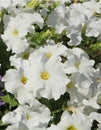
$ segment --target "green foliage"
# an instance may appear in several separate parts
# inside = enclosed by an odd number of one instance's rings
[[[9,60],[9,58],[11,54],[11,52],[7,52],[6,50],[6,46],[0,38],[0,62],[1,64],[0,75],[4,75],[7,69],[8,70],[10,68],[11,68]]]
[[[99,63],[100,61],[101,63],[101,43],[97,38],[93,37],[87,37],[83,35],[83,40],[81,44],[78,46],[87,52],[90,57],[90,58],[95,60],[95,65]]]
[[[5,130],[6,129],[8,125],[1,125],[0,128],[0,130]]]
[[[15,107],[18,106],[18,102],[17,101],[14,97],[13,95],[7,94],[5,96],[1,96],[0,98],[1,98],[3,102],[4,100],[4,102],[9,104],[9,110],[13,110],[11,109]]]
[[[45,45],[47,40],[51,39],[55,41],[55,43],[61,42],[67,47],[72,48],[76,46],[71,47],[67,44],[70,39],[68,38],[67,38],[65,30],[64,32],[63,30],[62,34],[58,34],[54,28],[50,28],[45,25],[41,30],[37,25],[33,25],[35,26],[35,32],[31,33],[28,33],[27,38],[31,41],[31,45],[34,49],[36,46],[40,46]],[[65,94],[61,96],[58,100],[51,99],[49,100],[45,98],[38,99],[41,103],[45,105],[50,109],[52,117],[53,117],[51,121],[50,119],[49,126],[53,123],[53,124],[57,124],[60,120],[62,114],[64,110],[66,110],[68,106],[67,104],[67,100],[68,102],[70,98],[68,93],[66,92]],[[100,62],[101,62],[101,42],[99,42],[97,38],[85,36],[86,29],[86,25],[85,24],[82,30],[82,39],[83,37],[82,43],[78,46],[87,52],[91,59],[94,59],[96,64]],[[0,96],[0,99],[6,103],[5,105],[0,107],[0,130],[6,130],[4,129],[8,126],[7,125],[3,125],[1,119],[3,115],[10,111],[14,110],[19,105],[17,101],[13,95],[6,92],[5,91],[5,96]],[[9,58],[11,55],[11,51],[6,51],[7,48],[0,36],[0,62],[2,66],[1,65],[0,75],[4,75],[6,71],[7,70],[11,68],[9,60]],[[36,0],[32,1],[27,4],[25,8],[33,9],[34,10],[38,10],[38,8],[40,8],[40,2]],[[53,6],[49,6],[48,9],[47,15],[45,19],[46,20],[49,14],[54,10],[55,10],[60,3],[58,2],[56,2],[51,5]],[[0,35],[3,34],[4,30],[4,27],[3,22],[1,19],[0,26]],[[94,120],[93,125],[91,130],[94,130],[94,128],[97,128],[97,121],[96,123]],[[62,58],[62,62],[65,62],[66,59],[67,61],[66,57],[60,57]],[[99,14],[95,14],[97,18],[99,15]],[[44,0],[41,4],[45,4],[45,3]],[[85,1],[83,0],[81,0],[81,3]],[[101,109],[99,109],[100,114],[101,113]],[[3,12],[2,14],[1,18],[3,16]],[[47,5],[44,5],[44,6],[45,7]],[[68,4],[67,2],[66,4]]]
[[[32,47],[33,45],[37,45],[41,46],[47,43],[45,42],[49,39],[53,39],[56,43],[60,41],[58,40],[61,39],[61,35],[57,34],[56,30],[53,28],[54,29],[47,28],[49,29],[44,28],[44,30],[40,30],[39,28],[32,34],[28,33],[27,38],[28,36],[32,43]]]
[[[51,123],[56,124],[60,121],[61,115],[66,108],[67,110],[68,105],[67,107],[67,101],[70,100],[69,94],[66,92],[65,94],[61,96],[58,100],[51,99],[49,100],[45,98],[38,99],[41,103],[45,105],[50,109],[51,113],[51,114],[53,117],[54,118],[50,121],[49,126]]]
[[[49,10],[52,11],[56,9],[60,4],[60,2],[58,1],[54,3],[50,6],[49,5]]]
[[[19,105],[17,101],[14,96],[6,92],[5,95],[6,96],[0,96],[0,99],[3,99],[1,100],[5,102],[5,105],[1,106],[0,109],[0,130],[5,130],[8,125],[2,123],[2,119],[3,115],[4,115],[9,112],[10,112],[16,108],[17,108],[18,104]]]
[[[1,19],[0,26],[0,62],[1,64],[0,75],[4,75],[6,70],[10,68],[10,65],[9,58],[11,54],[11,52],[7,52],[6,50],[7,48],[5,44],[4,43],[1,38],[1,34],[3,34],[4,28],[3,22]]]

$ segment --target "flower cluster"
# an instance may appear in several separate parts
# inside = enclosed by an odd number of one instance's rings
[[[101,116],[100,112],[101,108],[101,63],[91,58],[87,52],[81,47],[85,43],[94,39],[95,39],[101,50],[101,44],[98,43],[101,42],[101,0],[97,1],[96,0],[86,1],[56,0],[11,0],[0,0],[0,18],[2,25],[1,38],[2,42],[6,45],[7,51],[11,51],[11,54],[9,58],[10,64],[11,67],[7,70],[2,78],[5,86],[5,90],[18,101],[16,108],[13,104],[13,108],[6,112],[6,113],[2,118],[2,125],[6,125],[5,130],[49,130],[90,130],[92,129],[101,130]],[[62,105],[58,108],[56,107],[54,112],[52,104],[55,106],[55,102],[58,106],[60,101]],[[66,94],[68,95],[62,103],[62,99]],[[96,125],[94,127],[94,120]]]

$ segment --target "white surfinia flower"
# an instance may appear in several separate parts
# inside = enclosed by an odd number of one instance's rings
[[[40,103],[35,99],[35,97],[32,92],[29,92],[28,89],[24,88],[26,87],[21,87],[19,88],[18,88],[14,96],[15,96],[15,97],[18,101],[21,105],[22,103],[22,105],[27,103],[28,104],[31,106],[36,106]],[[23,93],[24,93],[24,94],[23,95]]]
[[[23,52],[27,47],[28,49],[29,44],[25,38],[25,37],[27,34],[29,25],[23,20],[22,21],[21,17],[17,16],[15,18],[11,17],[7,27],[2,36],[3,41],[4,41],[7,46],[7,50],[11,50],[12,48],[12,51],[16,53],[20,53]]]
[[[84,56],[81,56],[80,58],[74,55],[67,57],[68,60],[66,61],[64,65],[65,69],[65,72],[68,74],[79,72],[80,74],[84,74],[85,76],[89,78],[91,76],[93,76],[93,72],[94,70],[93,66],[94,64],[94,60],[91,60]]]
[[[47,59],[56,57],[61,56],[64,54],[67,49],[63,44],[59,43],[52,45],[47,45],[43,47],[41,47],[37,50],[40,52],[44,54],[45,54],[45,56]]]
[[[9,56],[11,57],[9,58],[11,66],[13,66],[18,69],[22,67],[23,67],[23,62],[24,60],[27,61],[31,53],[34,52],[34,49],[30,47],[28,48],[23,52],[19,54],[14,54],[13,56]]]
[[[36,61],[34,60],[35,54],[34,54],[30,56],[29,59],[31,66],[32,71],[33,69],[32,77],[36,77],[32,79],[34,80],[33,81],[34,87],[31,86],[30,90],[34,92],[35,94],[37,91],[38,96],[39,94],[43,97],[50,99],[50,98],[54,98],[55,100],[59,98],[60,96],[66,92],[66,85],[68,84],[69,80],[63,70],[63,68],[61,64],[60,65],[60,60],[57,58],[52,58],[45,63],[42,63],[40,60],[40,59]]]
[[[51,118],[49,109],[43,105],[41,105],[36,109],[32,106],[33,107],[26,106],[28,105],[22,105],[24,106],[20,106],[16,109],[14,111],[10,112],[5,115],[4,115],[2,119],[3,123],[7,124],[11,124],[11,125],[15,124],[15,125],[19,122],[24,123],[22,124],[27,124],[25,125],[29,128],[37,127],[40,126],[41,123],[41,127],[43,125],[45,127],[47,127],[48,123]]]
[[[33,23],[39,25],[41,28],[43,25],[43,21],[44,23],[43,19],[39,13],[30,14],[26,13],[21,13],[23,14],[19,14],[14,18],[15,17],[10,17],[10,20],[7,27],[6,28],[3,35],[1,36],[3,40],[7,46],[7,50],[12,50],[12,52],[16,53],[20,53],[26,51],[24,50],[28,48],[30,44],[27,41],[26,36],[29,31],[33,30],[34,26],[32,28],[32,25]]]
[[[31,73],[33,72],[32,69],[30,71],[30,66],[28,61],[27,60],[29,59],[27,59],[29,55],[29,51],[34,51],[32,50],[26,50],[26,52],[19,54],[14,55],[11,60],[11,62],[16,68],[17,69],[12,69],[7,71],[5,77],[4,75],[3,80],[5,83],[5,87],[8,92],[15,94],[15,96],[20,104],[23,104],[28,103],[29,105],[33,105],[35,100],[35,95],[31,92],[29,92],[30,85],[31,86],[35,87],[33,85],[33,78],[34,78],[36,77],[32,77]],[[21,94],[24,93],[24,95]],[[37,56],[36,59],[37,61]],[[12,82],[13,79],[13,84]],[[16,57],[17,56],[19,57]]]
[[[23,63],[23,68],[17,69],[19,70],[15,69],[9,69],[4,76],[2,80],[5,82],[5,89],[9,92],[13,94],[15,94],[17,91],[17,89],[23,87],[24,89],[27,85],[27,87],[31,85],[32,85],[30,81],[30,67],[28,62],[27,61]]]
[[[49,27],[55,27],[58,33],[61,33],[66,27],[67,29],[68,22],[67,24],[68,14],[68,8],[70,7],[66,7],[63,5],[59,6],[55,9],[56,10],[49,14],[49,15],[46,22]]]
[[[60,129],[65,130],[85,130],[86,129],[87,130],[91,130],[91,123],[89,119],[85,116],[82,115],[82,117],[80,113],[80,115],[76,113],[77,114],[73,113],[71,116],[66,110],[65,113],[64,111],[61,117],[61,121],[56,125],[51,125],[51,127],[46,130],[54,130],[52,129],[58,130],[62,130]]]
[[[81,31],[82,27],[81,25],[77,26],[76,28],[72,26],[68,26],[68,30],[67,37],[71,39],[70,40],[67,44],[71,46],[74,45],[79,45],[80,44],[82,39],[81,35]]]

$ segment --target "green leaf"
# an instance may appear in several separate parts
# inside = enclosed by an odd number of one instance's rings
[[[1,96],[0,98],[1,98],[3,102],[8,103],[10,102],[10,98],[9,95],[4,95],[6,96]]]
[[[17,100],[15,99],[13,95],[8,94],[4,96],[1,96],[0,99],[1,97],[2,101],[4,101],[4,102],[9,104],[9,108],[11,111],[11,108],[16,107],[18,104]]]

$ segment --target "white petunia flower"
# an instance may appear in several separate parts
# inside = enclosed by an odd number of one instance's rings
[[[67,57],[68,60],[67,60],[64,65],[65,69],[65,72],[68,74],[79,72],[80,74],[84,74],[86,77],[90,78],[90,76],[93,76],[93,72],[94,70],[93,66],[94,64],[94,60],[91,60],[85,57],[86,56],[81,56],[80,58],[74,55],[75,56],[71,55],[73,56]]]
[[[7,46],[7,50],[12,50],[12,52],[17,53],[21,53],[25,51],[25,49],[27,49],[29,47],[30,43],[28,43],[26,37],[27,33],[33,30],[34,26],[32,26],[32,24],[36,24],[40,26],[42,28],[44,20],[43,22],[43,19],[39,13],[30,14],[28,13],[20,13],[22,14],[18,14],[15,18],[11,17],[10,16],[10,21],[8,23],[7,27],[5,29],[4,34],[1,35],[3,36],[1,36],[3,40]]]
[[[23,62],[28,60],[29,57],[31,53],[35,51],[33,48],[30,47],[23,52],[19,54],[14,54],[13,56],[9,56],[11,57],[9,58],[11,66],[13,66],[18,69],[21,69],[19,68],[23,67]]]
[[[35,107],[31,106],[33,107],[26,106],[28,105],[22,105],[24,106],[19,106],[18,108],[11,112],[10,112],[3,116],[2,120],[4,124],[9,124],[13,125],[14,124],[16,125],[20,122],[24,124],[29,128],[37,127],[40,126],[41,123],[41,126],[47,127],[49,121],[51,117],[50,116],[50,112],[48,108],[43,105],[40,105],[36,110]]]
[[[82,26],[80,25],[75,28],[74,26],[69,26],[68,28],[68,32],[66,36],[69,38],[70,38],[70,40],[67,44],[70,46],[75,45],[79,45],[80,44],[82,39],[81,34]]]
[[[56,43],[58,44],[51,45],[47,45],[43,47],[40,47],[38,50],[39,52],[45,55],[46,59],[48,59],[61,56],[64,54],[67,49],[65,46],[60,43]]]
[[[9,92],[13,94],[16,94],[17,90],[18,89],[22,87],[23,89],[27,87],[32,85],[30,81],[30,67],[28,62],[27,61],[23,63],[23,68],[17,69],[19,70],[15,69],[9,69],[4,76],[2,80],[5,82],[5,89]]]
[[[17,16],[14,18],[11,17],[10,20],[10,22],[9,22],[7,27],[2,36],[3,41],[4,41],[7,46],[7,50],[11,50],[12,48],[12,51],[16,53],[20,53],[23,52],[27,47],[28,49],[29,44],[25,38],[25,37],[27,34],[29,25],[23,20],[22,21],[21,17]]]
[[[49,14],[49,15],[46,22],[49,27],[55,27],[58,33],[60,34],[63,30],[67,28],[68,22],[67,24],[68,15],[68,11],[69,7],[65,7],[64,5],[61,5],[59,6],[55,9],[56,10]]]
[[[16,92],[15,95],[14,95],[16,99],[18,100],[19,103],[23,105],[26,104],[26,103],[29,104],[30,106],[34,106],[37,107],[39,105],[39,102],[35,99],[35,96],[33,95],[33,93],[28,91],[28,89],[25,88],[25,87],[18,88]],[[24,93],[24,94],[23,93]],[[23,94],[23,95],[22,94]]]
[[[63,66],[61,65],[60,60],[58,57],[52,58],[45,63],[42,62],[42,57],[40,60],[40,57],[35,58],[36,56],[36,54],[34,53],[30,55],[29,59],[31,66],[30,68],[32,69],[32,75],[33,79],[32,81],[34,86],[32,86],[30,87],[30,91],[33,91],[36,96],[41,95],[39,96],[47,98],[49,99],[54,98],[55,100],[59,98],[60,96],[66,92],[66,85],[68,84],[69,80],[63,70]]]

